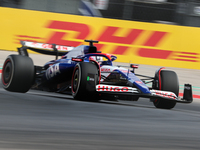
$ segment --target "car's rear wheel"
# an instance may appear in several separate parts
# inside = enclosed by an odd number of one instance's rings
[[[98,70],[95,64],[86,62],[81,62],[76,65],[73,72],[71,85],[72,93],[73,98],[79,100],[83,100],[94,101],[98,100],[98,96],[96,93],[96,87],[98,80]]]
[[[28,57],[19,55],[9,55],[5,61],[3,66],[2,73],[2,80],[3,88],[9,91],[16,92],[20,92],[24,93],[28,91],[30,88],[33,82],[34,78],[34,67],[32,59]]]
[[[177,75],[174,71],[165,70],[161,70],[157,73],[159,74],[155,77],[156,79],[154,80],[157,80],[157,86],[155,86],[155,83],[153,88],[156,89],[164,91],[169,91],[175,93],[178,97],[179,93],[179,83]],[[174,101],[163,99],[155,99],[153,102],[155,107],[158,108],[167,109],[171,109],[175,107],[176,103],[176,101]]]

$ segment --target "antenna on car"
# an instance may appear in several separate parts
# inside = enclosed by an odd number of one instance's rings
[[[89,42],[89,47],[90,45],[89,49],[89,53],[100,53],[100,51],[97,51],[96,45],[95,47],[93,44],[94,43],[98,43],[100,41],[92,40],[84,40],[85,42]]]
[[[89,42],[89,43],[91,47],[94,46],[93,43],[98,43],[100,41],[92,40],[84,40],[85,42]]]

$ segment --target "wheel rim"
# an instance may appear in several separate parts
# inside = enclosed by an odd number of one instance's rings
[[[5,63],[4,67],[3,68],[3,72],[2,70],[3,73],[2,74],[3,84],[6,85],[10,82],[12,74],[12,65],[10,61],[11,60],[7,60]]]

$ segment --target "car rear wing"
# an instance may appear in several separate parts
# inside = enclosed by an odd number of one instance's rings
[[[60,45],[53,44],[41,43],[26,41],[21,41],[19,42],[23,45],[21,46],[23,47],[17,48],[20,55],[27,56],[29,56],[27,49],[43,54],[50,55],[55,55],[57,60],[58,56],[61,56],[72,50],[75,47]]]

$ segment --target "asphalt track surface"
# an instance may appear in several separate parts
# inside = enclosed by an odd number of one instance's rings
[[[125,101],[113,102],[106,101],[96,102],[91,102],[77,101],[73,100],[71,96],[62,94],[45,92],[43,91],[31,90],[27,93],[17,93],[5,91],[0,84],[0,150],[25,150],[61,150],[134,150],[162,150],[200,150],[200,106],[199,99],[194,99],[194,102],[190,104],[182,104],[178,103],[174,109],[170,110],[156,109],[148,99],[141,98],[136,102]]]

